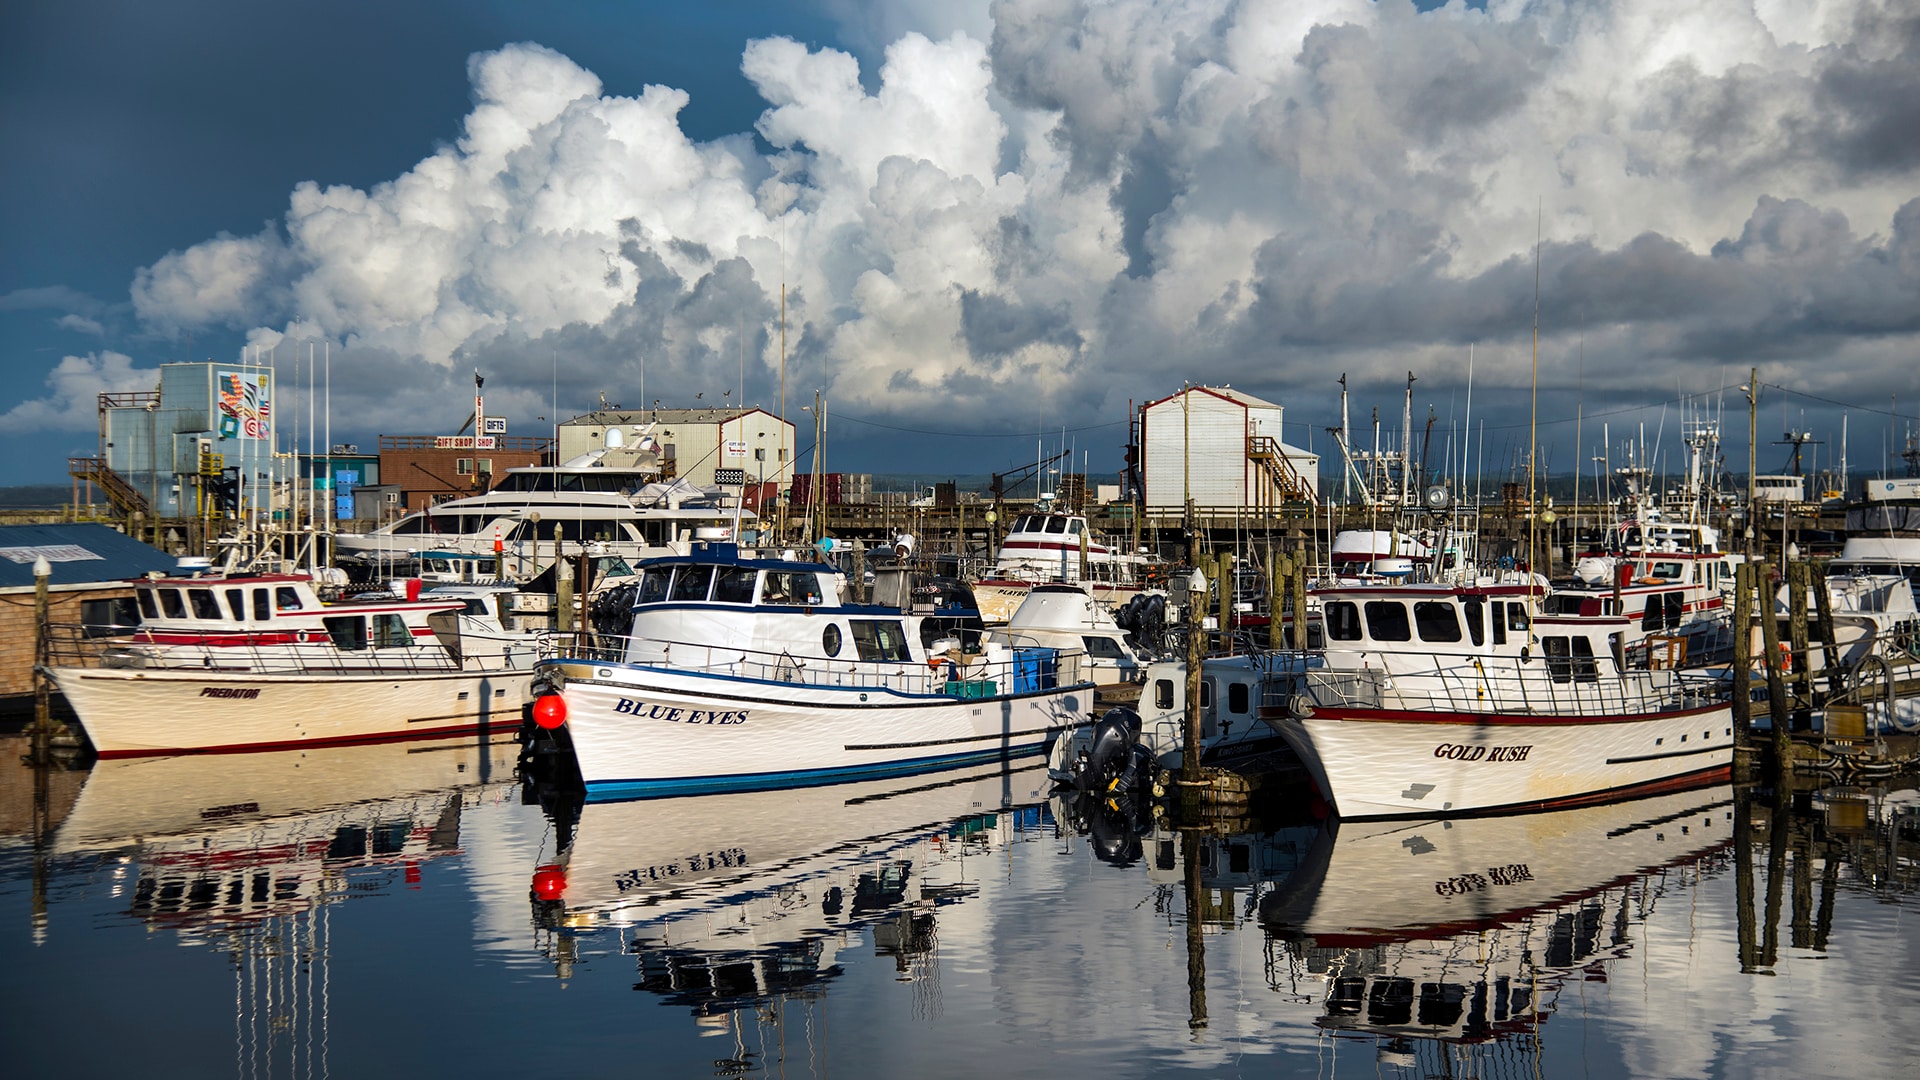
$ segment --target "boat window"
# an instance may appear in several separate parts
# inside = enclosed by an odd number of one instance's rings
[[[391,526],[390,535],[415,535],[428,532],[428,520],[425,514],[416,513],[403,518]]]
[[[854,620],[849,623],[859,659],[866,661],[905,661],[910,659],[907,640],[900,622],[880,620]]]
[[[335,647],[340,650],[351,651],[366,649],[366,630],[364,618],[358,615],[346,616],[325,617],[322,621]]]
[[[188,591],[195,619],[217,621],[223,619],[223,614],[211,589],[195,588]]]
[[[1719,575],[1724,580],[1731,580],[1734,576],[1734,572],[1731,563],[1727,561],[1722,561],[1718,563]]]
[[[270,619],[272,615],[272,607],[269,601],[269,591],[264,588],[253,588],[252,593],[253,619],[262,621]]]
[[[1662,580],[1677,581],[1682,579],[1684,572],[1682,563],[1678,562],[1661,561],[1654,563],[1651,569],[1651,576]]]
[[[1089,657],[1096,659],[1125,660],[1125,655],[1119,642],[1111,638],[1094,636],[1082,636],[1083,645]]]
[[[1542,649],[1546,659],[1546,666],[1552,680],[1557,683],[1565,683],[1571,680],[1572,667],[1569,640],[1566,636],[1546,636],[1541,639]]]
[[[1585,682],[1598,682],[1598,671],[1591,642],[1586,636],[1579,636],[1571,639],[1573,661],[1572,665],[1573,675],[1576,681]]]
[[[1650,631],[1660,630],[1667,626],[1668,608],[1666,602],[1667,597],[1672,596],[1676,601],[1680,598],[1678,593],[1648,594],[1642,614],[1642,629]],[[1672,625],[1679,625],[1676,617]]]
[[[636,604],[649,604],[663,602],[666,598],[671,575],[669,570],[663,568],[645,571],[637,590],[635,600]]]
[[[247,620],[245,593],[243,589],[227,589],[225,593],[228,608],[234,621],[240,622]]]
[[[1503,645],[1507,643],[1506,603],[1499,601],[1494,601],[1491,605],[1491,612],[1492,636],[1494,644]]]
[[[710,586],[715,568],[709,565],[684,565],[676,569],[673,585],[670,590],[669,599],[676,602],[703,601],[707,599]]]
[[[1411,630],[1405,605],[1398,601],[1368,601],[1365,605],[1366,624],[1369,636],[1376,641],[1411,641]]]
[[[1246,714],[1249,710],[1250,694],[1248,684],[1235,682],[1228,685],[1228,698],[1227,711],[1234,714]]]
[[[298,591],[291,587],[276,587],[275,594],[275,605],[278,610],[299,610],[303,607]]]
[[[1484,625],[1484,604],[1479,598],[1469,598],[1463,601],[1463,609],[1469,637],[1474,646],[1484,645],[1485,630]]]
[[[842,643],[842,635],[839,626],[829,622],[822,630],[822,646],[825,655],[830,658],[835,657],[839,654]]]
[[[1326,604],[1324,615],[1327,637],[1332,640],[1341,641],[1356,641],[1363,638],[1357,605],[1348,601],[1336,601]]]
[[[1523,603],[1514,602],[1507,604],[1507,629],[1524,633],[1530,629],[1530,622],[1526,607]]]
[[[1162,710],[1171,709],[1174,703],[1174,682],[1169,679],[1157,679],[1154,685],[1154,699],[1155,707]]]
[[[1068,526],[1068,533],[1071,535],[1080,535],[1083,531],[1084,522],[1078,519],[1070,519]]]
[[[1032,527],[1033,518],[1029,515],[1022,515],[1016,519],[1011,532],[1028,532]]]
[[[151,619],[158,618],[158,608],[154,599],[153,590],[143,589],[137,591],[138,604],[144,618]]]
[[[414,643],[414,638],[403,617],[396,613],[373,615],[374,645],[378,647],[411,647]]]
[[[750,568],[735,566],[717,567],[712,593],[712,601],[721,603],[748,604],[752,602],[757,572]]]
[[[105,599],[81,601],[82,621],[87,637],[111,636],[124,630],[139,627],[141,619],[132,597],[116,597]]]
[[[1459,642],[1462,637],[1458,616],[1452,603],[1447,601],[1421,601],[1414,604],[1414,618],[1420,640],[1427,642]]]
[[[812,572],[798,571],[768,571],[765,576],[761,599],[762,604],[789,605],[818,605],[822,603],[817,577]]]
[[[1213,708],[1213,687],[1214,679],[1203,679],[1200,685],[1200,709],[1205,710]]]
[[[1056,534],[1065,532],[1066,528],[1066,519],[1059,517],[1046,518],[1045,528],[1045,532],[1051,534]]]

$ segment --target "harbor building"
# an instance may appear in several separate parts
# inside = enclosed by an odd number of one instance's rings
[[[35,560],[47,562],[49,622],[53,624],[130,627],[139,623],[131,580],[153,571],[170,571],[175,565],[174,557],[99,523],[0,526],[0,643],[0,716],[32,711],[34,699],[36,593]]]
[[[545,437],[509,436],[425,436],[381,435],[378,442],[378,468],[374,483],[399,494],[397,501],[390,500],[383,506],[383,513],[414,511],[451,499],[486,493],[506,469],[543,464],[553,440]],[[350,516],[356,512],[351,492],[345,492]]]
[[[1255,512],[1317,497],[1319,456],[1282,441],[1282,407],[1230,387],[1194,386],[1140,406],[1141,467],[1144,508],[1149,515],[1164,516],[1181,514],[1189,497],[1201,514]]]
[[[98,488],[120,514],[130,519],[136,514],[148,521],[200,517],[211,504],[225,503],[229,510],[267,505],[272,493],[275,379],[270,367],[209,361],[160,364],[160,382],[154,391],[103,393],[98,396],[101,455],[68,459],[74,481]]]
[[[716,469],[741,469],[747,486],[773,485],[782,492],[792,486],[796,426],[756,407],[602,409],[563,421],[558,428],[558,461],[562,462],[610,446],[609,431],[619,431],[611,442],[627,446],[656,445],[664,479],[680,478],[701,487],[714,486]]]

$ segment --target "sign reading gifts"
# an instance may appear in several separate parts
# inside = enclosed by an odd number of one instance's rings
[[[217,374],[218,404],[218,433],[221,438],[268,439],[271,435],[271,412],[270,373],[258,371],[222,371]]]

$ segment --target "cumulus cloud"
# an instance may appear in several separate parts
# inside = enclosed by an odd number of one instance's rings
[[[84,431],[98,427],[97,397],[100,393],[150,391],[158,387],[158,369],[136,369],[130,356],[106,350],[95,353],[65,356],[45,378],[49,391],[46,397],[21,402],[0,416],[0,435],[18,435],[39,432]]]
[[[1505,0],[1419,12],[1406,0],[1316,0],[1284,5],[1225,0],[1023,0],[889,9],[847,2],[834,10],[886,48],[868,79],[852,54],[776,38],[745,42],[740,66],[767,104],[753,132],[697,143],[678,124],[688,95],[665,85],[617,96],[570,59],[531,43],[472,57],[473,106],[456,138],[395,179],[369,188],[300,184],[283,218],[250,237],[216,236],[139,271],[134,311],[152,329],[300,327],[338,344],[337,361],[374,381],[367,408],[402,423],[426,396],[454,392],[452,372],[483,362],[503,396],[544,414],[596,392],[676,401],[748,381],[765,400],[782,373],[859,413],[993,426],[1045,413],[1083,420],[1188,380],[1226,382],[1284,400],[1345,370],[1383,384],[1429,364],[1427,387],[1458,382],[1469,342],[1489,346],[1482,371],[1510,380],[1523,370],[1533,319],[1537,235],[1544,347],[1565,349],[1578,334],[1596,365],[1657,371],[1657,384],[1712,383],[1729,363],[1820,386],[1847,374],[1866,398],[1905,378],[1919,314],[1920,14],[1892,0],[1836,0],[1817,6],[1708,0],[1682,11],[1654,0]],[[785,288],[787,355],[777,321]]]

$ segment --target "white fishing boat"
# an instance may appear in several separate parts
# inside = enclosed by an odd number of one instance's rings
[[[1132,552],[1094,537],[1085,516],[1061,512],[1037,511],[1018,515],[999,547],[993,567],[971,584],[983,619],[989,623],[1006,623],[1036,584],[1055,582],[1084,585],[1095,600],[1112,610],[1155,584],[1153,577],[1161,568],[1160,560],[1140,552]]]
[[[1148,661],[1131,644],[1106,607],[1094,600],[1089,590],[1082,584],[1053,583],[1034,586],[1004,626],[987,629],[985,639],[1009,646],[1038,646],[1085,651],[1088,677],[1100,686],[1139,682]]]
[[[1399,585],[1318,590],[1327,633],[1322,667],[1304,666],[1296,678],[1267,684],[1287,695],[1267,697],[1258,713],[1292,743],[1326,799],[1343,817],[1422,816],[1570,805],[1701,782],[1728,773],[1733,745],[1731,706],[1716,678],[1681,671],[1628,669],[1619,659],[1629,627],[1624,617],[1536,614],[1537,590],[1524,586]]]
[[[823,563],[744,558],[732,544],[713,544],[684,557],[655,560],[641,566],[629,635],[604,648],[563,655],[536,665],[545,694],[534,702],[533,718],[544,726],[564,725],[590,800],[794,787],[908,774],[1041,752],[1058,732],[1086,720],[1094,686],[1085,677],[1084,652],[983,643],[980,652],[962,651],[956,638],[922,636],[944,633],[942,623],[892,607],[846,603],[843,578]]]
[[[1628,620],[1623,643],[1629,657],[1638,662],[1672,666],[1705,660],[1727,648],[1730,638],[1727,623],[1736,567],[1745,557],[1722,549],[1717,530],[1698,522],[1661,520],[1655,517],[1625,521],[1611,532],[1606,543],[1581,555],[1575,562],[1575,582],[1554,588],[1542,603],[1545,613],[1570,616],[1617,615]]]
[[[304,575],[143,578],[133,583],[142,622],[135,628],[61,627],[52,637],[49,672],[100,757],[267,749],[448,736],[519,725],[536,653],[532,637],[508,634],[484,608],[472,612],[462,597],[421,597],[416,584],[408,596],[324,604]]]

